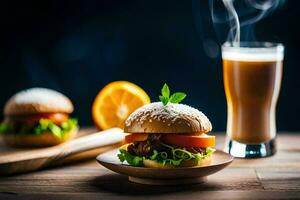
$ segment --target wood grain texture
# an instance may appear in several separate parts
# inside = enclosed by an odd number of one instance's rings
[[[94,160],[73,165],[50,169],[32,173],[0,178],[0,199],[107,199],[154,199],[158,200],[163,199],[171,200],[184,199],[280,199],[300,199],[300,135],[288,134],[278,136],[278,153],[272,157],[260,159],[235,159],[233,163],[227,168],[209,177],[207,182],[203,184],[199,184],[183,186],[153,186],[141,185],[128,182],[127,177],[112,172],[102,167]],[[224,133],[217,137],[218,148],[222,148],[224,141]]]
[[[123,130],[118,128],[113,128],[103,131],[90,133],[84,130],[81,131],[81,136],[80,136],[62,144],[50,147],[40,148],[8,148],[5,144],[0,144],[0,175],[2,176],[33,171],[39,170],[47,167],[60,165],[76,161],[81,161],[88,158],[94,158],[98,154],[117,147],[121,146],[123,142],[124,136]]]

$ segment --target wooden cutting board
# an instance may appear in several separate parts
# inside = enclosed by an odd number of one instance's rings
[[[121,146],[124,136],[123,130],[116,128],[112,128],[101,132],[97,132],[93,129],[83,129],[79,131],[77,138],[63,144],[52,147],[28,149],[12,148],[5,145],[0,136],[0,175],[2,176],[33,171],[48,167],[60,165],[72,162],[77,162],[83,160],[94,158],[102,152]]]

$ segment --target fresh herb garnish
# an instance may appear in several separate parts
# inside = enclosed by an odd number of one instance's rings
[[[167,84],[165,83],[162,88],[161,91],[161,95],[159,97],[160,101],[164,104],[162,105],[167,105],[169,103],[179,103],[185,98],[186,98],[187,95],[185,93],[181,92],[176,92],[171,95],[170,92],[170,90]]]

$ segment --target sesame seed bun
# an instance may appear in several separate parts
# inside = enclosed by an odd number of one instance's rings
[[[49,113],[65,113],[69,114],[73,112],[73,105],[69,98],[64,95],[63,94],[53,90],[44,88],[33,88],[24,90],[17,93],[8,100],[4,108],[4,115],[26,115],[30,114]]]
[[[43,132],[43,133],[39,135],[29,134],[13,134],[15,133],[2,134],[3,141],[8,145],[10,146],[17,147],[47,147],[57,145],[62,143],[75,137],[76,134],[79,128],[75,128],[75,129],[68,131],[70,132],[65,132],[62,138],[60,138],[56,137],[53,133],[49,132]]]
[[[212,126],[209,120],[203,113],[198,110],[187,105],[181,104],[177,104],[169,103],[166,105],[164,105],[160,102],[155,102],[141,107],[131,114],[126,121],[124,131],[128,133],[167,133],[190,134],[202,134],[211,131]]]

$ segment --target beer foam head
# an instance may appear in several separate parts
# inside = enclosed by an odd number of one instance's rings
[[[252,47],[236,46],[225,44],[222,47],[222,58],[226,60],[242,61],[251,62],[273,61],[282,61],[284,56],[284,49],[283,45],[279,44],[278,45],[257,47],[256,46]]]

